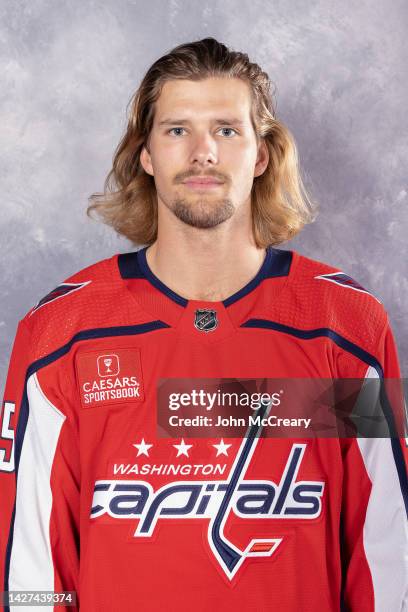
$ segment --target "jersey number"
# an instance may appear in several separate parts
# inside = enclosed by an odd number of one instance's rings
[[[14,471],[14,453],[15,435],[14,430],[10,425],[11,417],[15,410],[15,403],[7,401],[5,401],[3,407],[1,422],[0,449],[0,471],[10,472]],[[12,440],[11,450],[9,458],[6,457],[6,449],[1,447],[4,446],[2,443],[3,440]]]

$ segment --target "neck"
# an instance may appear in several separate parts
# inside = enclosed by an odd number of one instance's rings
[[[256,246],[254,242],[249,240],[240,242],[225,236],[224,240],[198,241],[180,240],[171,242],[167,239],[157,239],[146,251],[147,262],[152,272],[166,285],[178,294],[190,300],[221,301],[233,294],[254,278],[264,261],[266,250]]]

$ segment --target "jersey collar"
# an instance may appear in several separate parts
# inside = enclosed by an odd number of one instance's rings
[[[179,305],[185,308],[191,300],[186,299],[175,292],[161,281],[152,271],[147,262],[146,253],[148,246],[146,246],[137,251],[128,253],[119,254],[118,259],[118,263],[120,274],[123,279],[132,279],[141,278],[146,280],[159,291]],[[254,290],[265,278],[288,276],[292,259],[292,251],[281,250],[268,246],[266,249],[265,257],[263,262],[255,277],[239,290],[227,298],[219,302],[212,303],[222,303],[225,308],[236,302]]]

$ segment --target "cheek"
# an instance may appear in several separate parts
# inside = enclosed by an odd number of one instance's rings
[[[250,195],[253,187],[254,175],[254,169],[255,161],[250,158],[241,160],[240,166],[235,168],[235,172],[233,172],[232,179],[231,190],[240,200],[248,198]]]
[[[256,162],[256,156],[252,150],[248,150],[248,148],[242,148],[233,152],[233,153],[229,159],[229,163],[227,162],[230,168],[231,173],[234,177],[236,182],[242,185],[252,182],[254,169]]]
[[[164,138],[157,139],[156,146],[156,150],[162,158],[168,158],[169,156],[173,156],[178,157],[183,155],[187,150],[188,146],[186,138],[179,137],[179,138],[169,136]]]
[[[248,170],[254,167],[256,162],[256,154],[257,156],[256,148],[246,141],[239,142],[241,143],[236,142],[227,146],[221,147],[219,151],[220,159],[221,164],[225,163],[229,165],[231,169],[237,174],[246,174]]]
[[[151,154],[151,160],[156,180],[157,181],[158,176],[161,183],[165,183],[171,179],[172,173],[172,156],[170,155],[162,149]]]

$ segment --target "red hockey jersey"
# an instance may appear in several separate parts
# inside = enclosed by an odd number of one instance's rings
[[[0,464],[0,574],[5,591],[75,591],[82,612],[222,610],[301,612],[397,612],[407,609],[407,474],[405,441],[401,438],[244,438],[163,437],[158,433],[156,409],[158,381],[173,378],[330,378],[400,377],[396,348],[386,312],[380,302],[344,272],[296,253],[269,247],[259,272],[245,287],[221,302],[187,300],[163,284],[148,267],[145,248],[103,259],[68,278],[46,296],[20,320],[10,362],[1,415]]]

